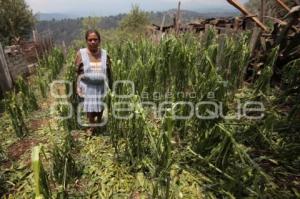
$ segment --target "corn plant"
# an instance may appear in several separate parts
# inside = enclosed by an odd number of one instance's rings
[[[43,78],[41,77],[40,76],[37,80],[38,88],[39,86],[40,92],[42,97],[45,98],[47,97],[47,84]]]
[[[299,92],[300,82],[299,78],[300,70],[300,58],[289,63],[284,67],[283,68],[283,76],[281,84],[281,86],[284,91],[281,95],[279,99],[278,98],[278,103],[282,103],[286,101],[290,98],[292,99],[296,107],[296,105],[298,105],[297,100],[299,96]]]
[[[170,173],[172,164],[174,163],[174,159],[172,157],[172,147],[171,140],[174,133],[174,125],[173,112],[173,108],[167,111],[162,125],[162,131],[158,138],[157,137],[156,146],[157,154],[152,154],[155,155],[153,160],[154,162],[155,167],[156,167],[154,175],[155,183],[153,192],[152,196],[155,198],[170,198],[170,182],[171,178]]]
[[[16,83],[16,87],[18,91],[18,95],[19,93],[21,100],[22,98],[22,109],[23,109],[25,114],[27,115],[28,113],[38,109],[38,105],[37,100],[35,96],[35,94],[30,87],[28,83],[26,83],[22,77],[19,77]]]
[[[272,51],[268,56],[268,58],[265,64],[265,68],[262,71],[260,76],[256,82],[256,86],[255,93],[257,93],[260,91],[265,93],[269,93],[270,91],[271,78],[273,75],[273,67],[275,64],[279,51],[279,47],[275,47],[277,48],[272,49]]]
[[[182,141],[182,147],[189,146],[189,150],[182,152],[182,161],[187,162],[187,167],[191,167],[202,173],[208,173],[207,190],[212,197],[262,197],[275,196],[278,188],[274,181],[252,157],[254,148],[270,150],[277,154],[279,149],[273,140],[275,126],[269,122],[275,120],[281,123],[287,122],[275,114],[268,95],[271,88],[271,74],[277,52],[275,48],[271,53],[260,77],[250,89],[245,88],[243,80],[250,59],[249,40],[249,34],[218,35],[212,28],[199,36],[188,34],[175,37],[168,35],[158,43],[154,43],[146,39],[135,41],[129,41],[112,46],[108,46],[110,54],[113,59],[114,75],[116,80],[130,79],[136,86],[135,94],[140,95],[144,92],[172,92],[195,92],[196,97],[191,99],[178,96],[173,96],[167,100],[172,102],[181,101],[189,101],[195,104],[202,101],[208,101],[222,104],[222,115],[233,117],[232,107],[237,103],[237,96],[245,96],[244,101],[256,99],[265,103],[270,109],[266,117],[259,122],[235,119],[229,122],[220,116],[209,120],[203,120],[195,117],[185,121],[173,121],[173,129]],[[170,197],[168,176],[169,166],[173,164],[169,149],[171,139],[174,139],[175,133],[170,136],[160,133],[159,129],[165,129],[163,121],[154,125],[147,117],[144,111],[142,119],[134,115],[131,121],[123,121],[110,117],[109,122],[110,135],[117,154],[121,154],[123,149],[127,152],[129,163],[140,162],[145,170],[150,172],[152,177],[156,179],[153,194],[157,197]],[[198,107],[197,111],[207,116],[212,107],[207,104]],[[129,86],[121,85],[114,92],[121,94],[129,93]],[[295,118],[300,107],[296,106],[289,116]],[[188,109],[180,107],[176,113],[188,114]],[[111,94],[112,107],[115,102],[123,101]],[[290,140],[289,135],[284,137],[277,140]],[[268,187],[266,194],[261,187]],[[294,146],[287,144],[285,150]],[[157,99],[158,104],[166,99]],[[147,100],[155,100],[152,95]],[[293,161],[290,165],[294,165],[298,161]],[[285,128],[296,130],[289,126]],[[298,78],[294,75],[293,80]],[[143,158],[139,155],[143,153]],[[186,158],[186,154],[190,159]]]
[[[77,120],[78,115],[77,110],[79,103],[79,98],[77,94],[77,86],[76,72],[74,69],[74,61],[75,53],[74,49],[72,49],[68,52],[66,60],[66,71],[64,77],[64,78],[66,81],[71,83],[71,88],[67,83],[65,86],[66,93],[73,93],[65,100],[68,102],[71,104],[72,104],[73,109],[73,113],[71,117],[69,119],[62,121],[64,128],[70,132],[71,130],[78,129],[79,127]]]
[[[66,132],[71,132],[72,130],[76,129],[76,126],[77,120],[74,119],[72,115],[71,118],[65,119],[60,119],[59,122],[60,126],[62,126],[64,130],[68,131]],[[59,116],[63,118],[68,117],[68,115],[70,111],[68,106],[64,104],[61,103],[56,106],[56,110]],[[75,124],[75,128],[74,126]]]
[[[45,79],[46,74],[47,74],[45,69],[43,65],[42,64],[42,60],[38,59],[38,66],[36,70],[36,83],[39,89],[40,93],[40,96],[41,94],[42,98],[46,98],[47,96],[47,81]]]
[[[47,96],[47,92],[49,83],[57,77],[62,68],[65,61],[64,58],[62,51],[57,48],[54,48],[49,54],[45,55],[40,59],[38,59],[38,63],[37,74],[36,82],[39,88],[42,97],[44,98]]]
[[[121,127],[124,122],[116,119],[117,118],[113,117],[113,112],[112,114],[114,104],[118,101],[117,100],[114,94],[115,93],[110,92],[109,91],[108,96],[106,99],[109,105],[108,106],[108,111],[109,113],[108,118],[109,123],[108,124],[110,132],[110,136],[112,144],[115,150],[115,153],[118,157],[119,159],[120,151],[120,142],[123,136],[122,135],[123,133],[121,132],[125,129]],[[126,129],[125,130],[126,132]]]
[[[4,195],[7,191],[8,190],[7,187],[7,174],[3,171],[1,171],[0,174],[0,195]],[[1,146],[0,147],[0,163],[1,163],[7,160],[7,156],[5,152]]]
[[[32,166],[34,178],[34,188],[35,198],[38,199],[47,198],[51,198],[51,191],[49,185],[48,177],[46,172],[44,168],[41,160],[40,155],[43,151],[43,150],[41,146],[37,146],[33,148],[32,152],[32,156],[31,158],[32,162]]]
[[[71,150],[74,146],[74,145],[71,134],[67,133],[64,139],[64,141],[61,147],[57,145],[55,145],[53,150],[52,152],[53,162],[52,169],[54,177],[59,184],[62,185],[62,193],[60,193],[64,195],[66,194],[67,186],[70,182],[72,180],[76,177],[79,177],[81,174],[81,170],[82,170],[81,166],[77,164],[71,154]]]
[[[8,93],[5,100],[6,109],[10,117],[11,122],[16,135],[18,138],[22,138],[28,134],[28,130],[25,121],[25,116],[22,110],[22,108],[18,103],[16,94],[13,91],[12,93]]]
[[[126,143],[126,150],[128,153],[128,157],[130,157],[130,161],[134,166],[138,162],[142,160],[145,155],[147,148],[146,150],[147,145],[145,142],[145,135],[144,130],[145,122],[141,116],[138,114],[143,114],[142,111],[141,113],[142,109],[140,106],[140,100],[138,96],[134,96],[132,100],[133,110],[133,118],[128,121],[128,130],[125,135]]]
[[[54,48],[51,53],[49,57],[48,58],[48,67],[50,70],[50,78],[51,80],[55,79],[58,74],[59,74],[60,70],[62,67],[64,63],[64,56],[62,52],[62,51],[57,48]]]
[[[70,153],[71,152],[66,152],[61,149],[57,146],[55,146],[52,153],[53,159],[53,172],[54,176],[58,183],[64,186],[64,188],[66,188],[67,183],[72,179],[72,177],[76,176],[76,166],[75,162]]]
[[[1,171],[0,174],[0,195],[3,195],[1,196],[5,195],[6,192],[7,194],[8,189],[7,185],[6,181],[7,183],[7,174],[4,173],[6,172]]]
[[[1,146],[0,147],[0,162],[1,162],[7,159],[6,153],[5,152]]]

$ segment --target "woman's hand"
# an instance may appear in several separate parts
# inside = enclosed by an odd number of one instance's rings
[[[83,89],[80,84],[80,80],[84,78],[84,76],[85,75],[81,74],[76,78],[76,84],[77,84],[76,88],[76,92],[78,96],[83,97],[84,97],[83,90]]]
[[[81,87],[77,86],[77,95],[81,97],[84,97],[84,95],[82,91],[83,89]]]

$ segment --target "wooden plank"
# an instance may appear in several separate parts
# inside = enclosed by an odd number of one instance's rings
[[[9,90],[12,89],[13,85],[12,79],[8,68],[7,62],[5,56],[4,51],[0,42],[0,86],[3,93],[4,93]]]
[[[251,16],[251,18],[250,19],[254,21],[257,25],[258,26],[262,29],[267,32],[269,31],[268,27],[263,24],[259,19],[258,17],[254,16],[253,15],[253,14],[248,11],[238,0],[227,0],[229,3],[239,10],[245,15],[247,16]]]
[[[282,6],[285,10],[289,12],[291,9],[281,0],[276,0],[279,5]]]

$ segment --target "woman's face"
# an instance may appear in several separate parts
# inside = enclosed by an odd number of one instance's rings
[[[90,33],[87,38],[87,44],[89,49],[93,51],[96,51],[98,48],[100,44],[100,41],[97,35],[95,34],[97,33]]]

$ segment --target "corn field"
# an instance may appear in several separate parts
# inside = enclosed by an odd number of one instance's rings
[[[77,108],[80,102],[76,94],[76,76],[74,62],[76,50],[72,48],[68,49],[68,55],[64,58],[60,50],[56,49],[46,57],[40,59],[36,74],[27,81],[20,79],[14,92],[8,93],[5,100],[6,112],[0,119],[1,138],[0,159],[1,164],[0,183],[2,198],[156,198],[160,199],[195,198],[300,198],[300,180],[299,87],[300,61],[296,60],[283,67],[283,78],[279,85],[273,86],[272,81],[273,68],[278,52],[278,47],[269,52],[268,58],[259,77],[250,83],[244,81],[244,76],[251,57],[249,44],[251,34],[247,32],[229,35],[219,35],[212,29],[200,35],[189,33],[177,36],[168,35],[156,43],[147,38],[143,38],[105,45],[112,62],[113,82],[121,82],[108,91],[105,100],[107,107],[103,115],[108,124],[97,129],[98,135],[91,137],[85,137],[85,127],[78,124],[78,117],[85,121],[85,115]],[[54,97],[50,92],[49,84],[56,80],[65,80],[54,88],[56,95],[72,94],[65,97]],[[24,149],[19,153],[15,152],[20,146]],[[71,117],[66,116],[72,111]]]

